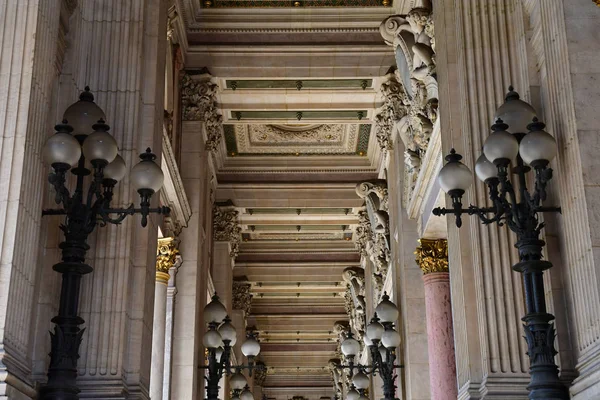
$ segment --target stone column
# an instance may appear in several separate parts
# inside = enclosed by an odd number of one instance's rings
[[[175,309],[175,302],[177,293],[176,280],[176,276],[178,271],[178,267],[172,267],[169,272],[170,277],[167,286],[165,334],[165,344],[164,363],[165,369],[163,374],[162,393],[162,399],[166,400],[170,399],[170,393],[172,372],[173,354],[174,315]]]
[[[150,382],[150,396],[152,400],[162,400],[165,365],[165,345],[166,323],[167,295],[167,287],[170,277],[169,272],[176,262],[178,252],[175,239],[171,237],[158,239],[156,266],[156,275],[152,345],[151,377]]]
[[[35,310],[47,320],[39,327],[48,346],[43,353],[47,358],[50,339],[48,333],[55,310],[50,293],[56,293],[57,274],[50,269],[57,254],[45,254],[41,246],[55,247],[54,238],[40,244],[41,213],[47,171],[42,161],[41,150],[55,120],[52,99],[56,97],[55,85],[61,68],[64,49],[64,38],[67,24],[61,24],[61,14],[66,22],[73,11],[73,5],[59,0],[44,0],[2,1],[0,16],[0,123],[4,130],[0,138],[0,268],[0,399],[27,398],[35,396],[32,374],[31,355],[37,332]],[[51,276],[46,281],[50,287],[45,298],[48,302],[42,305],[36,304],[36,297],[45,267]],[[45,218],[44,225],[55,226],[54,222]],[[39,370],[46,371],[43,365]]]
[[[455,354],[452,320],[452,311],[450,297],[450,287],[448,267],[447,241],[443,239],[436,240],[420,239],[420,244],[415,253],[417,262],[424,274],[423,278],[425,291],[430,381],[431,398],[438,400],[452,400],[457,398],[457,392]]]

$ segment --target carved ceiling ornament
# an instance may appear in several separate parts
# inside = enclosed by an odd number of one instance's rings
[[[159,238],[157,245],[156,270],[156,280],[166,284],[170,278],[169,271],[170,269],[175,266],[179,252],[175,238],[171,237],[167,237],[165,238]]]
[[[438,85],[436,71],[434,28],[430,1],[420,0],[415,7],[406,16],[394,15],[387,18],[380,26],[380,32],[386,43],[394,48],[396,54],[397,70],[387,75],[387,81],[382,84],[381,91],[385,99],[380,115],[376,115],[376,120],[382,119],[382,135],[388,141],[392,141],[395,135],[399,135],[405,146],[405,191],[412,192],[421,166],[421,162],[428,147],[433,128],[438,116]]]
[[[252,297],[252,295],[250,292],[251,288],[251,284],[245,281],[238,281],[234,280],[232,284],[232,308],[236,310],[243,310],[246,316],[250,313]]]
[[[215,204],[213,208],[213,240],[218,241],[228,241],[231,247],[230,256],[236,258],[239,252],[239,247],[241,240],[241,228],[239,224],[238,211],[231,206],[220,206]]]
[[[214,78],[205,69],[204,72],[198,75],[191,75],[187,73],[182,74],[181,83],[181,95],[184,121],[204,121],[207,135],[206,150],[211,151],[216,151],[221,141],[223,128],[223,118],[217,107],[216,94],[218,87],[214,82]]]
[[[346,284],[345,301],[346,312],[348,313],[350,327],[356,334],[357,338],[362,341],[366,325],[366,312],[365,289],[365,284],[364,269],[361,267],[349,267],[343,270],[343,279]]]
[[[428,274],[438,272],[449,272],[448,259],[448,248],[446,239],[440,239],[434,240],[421,238],[423,239],[419,239],[419,245],[415,252],[417,263],[422,270],[424,274]]]
[[[389,205],[387,183],[385,180],[372,180],[359,183],[356,188],[356,192],[361,198],[365,199],[366,211],[371,231],[366,242],[366,253],[373,264],[374,268],[372,277],[374,285],[373,297],[376,304],[386,278],[391,260],[390,243],[389,215],[388,213]]]

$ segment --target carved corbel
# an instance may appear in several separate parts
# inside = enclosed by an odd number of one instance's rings
[[[205,70],[198,75],[182,74],[181,83],[181,95],[184,121],[204,121],[207,135],[207,139],[205,147],[207,151],[216,151],[221,141],[223,128],[223,118],[218,108],[216,95],[218,88],[213,77]]]
[[[244,316],[246,316],[250,313],[252,297],[251,290],[251,284],[245,281],[240,281],[234,280],[232,284],[232,308],[236,310],[244,310]]]
[[[236,258],[239,252],[239,247],[241,240],[241,228],[239,224],[238,211],[231,206],[222,206],[215,204],[213,208],[213,240],[218,241],[225,241],[229,242],[231,247],[230,256]]]
[[[358,338],[362,339],[366,325],[366,313],[365,290],[365,281],[363,268],[359,267],[349,267],[343,270],[343,279],[346,284],[346,291],[345,295],[346,303],[346,310],[348,314],[350,322],[350,327],[355,331]]]

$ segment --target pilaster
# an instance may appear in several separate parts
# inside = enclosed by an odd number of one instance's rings
[[[2,30],[0,34],[0,126],[4,127],[0,141],[0,209],[0,399],[25,399],[35,396],[34,385],[32,381],[32,361],[36,324],[35,315],[45,311],[35,302],[42,275],[41,263],[46,259],[42,246],[51,247],[55,244],[51,239],[49,244],[41,239],[40,231],[54,230],[54,223],[42,222],[41,211],[43,203],[46,172],[41,155],[43,145],[54,120],[52,100],[55,95],[56,78],[60,72],[62,60],[59,50],[64,50],[64,42],[58,43],[60,38],[64,39],[67,27],[61,24],[61,13],[67,21],[71,11],[61,0],[44,1],[28,0],[3,2],[0,23]],[[48,314],[43,314],[49,321],[41,326],[45,340],[50,341],[46,327],[50,326]],[[57,282],[52,279],[49,284]]]
[[[448,223],[449,258],[459,399],[524,399],[527,395],[528,365],[520,318],[524,313],[522,278],[509,267],[516,262],[512,236],[506,229],[493,226],[483,227],[477,219],[465,218],[461,230],[457,229],[450,217]],[[495,109],[501,104],[507,87],[511,84],[524,96],[528,98],[527,59],[521,0],[491,0],[483,2],[471,0],[443,0],[435,2],[434,17],[436,40],[436,56],[440,103],[441,142],[444,155],[452,148],[465,157],[465,164],[472,166],[489,131]],[[486,193],[482,184],[476,181],[463,200],[464,204],[486,204]]]

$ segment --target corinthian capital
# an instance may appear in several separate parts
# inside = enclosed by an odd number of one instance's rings
[[[241,227],[239,226],[238,211],[231,206],[220,206],[215,204],[213,208],[213,240],[218,241],[229,241],[231,248],[230,257],[237,257],[239,250],[239,245],[241,241]]]
[[[157,246],[156,271],[156,280],[162,283],[167,283],[170,277],[169,272],[170,269],[175,266],[179,252],[176,241],[173,237],[168,237],[164,238],[159,238]]]
[[[211,151],[216,151],[220,143],[222,135],[222,116],[218,110],[216,94],[218,87],[213,78],[208,72],[203,71],[203,73],[196,75],[183,74],[181,81],[181,95],[183,111],[183,120],[190,121],[204,121],[207,135],[206,150]]]
[[[448,255],[447,240],[443,239],[434,240],[428,239],[419,239],[419,245],[415,252],[417,263],[425,275],[426,274],[437,272],[449,272],[448,263]]]

